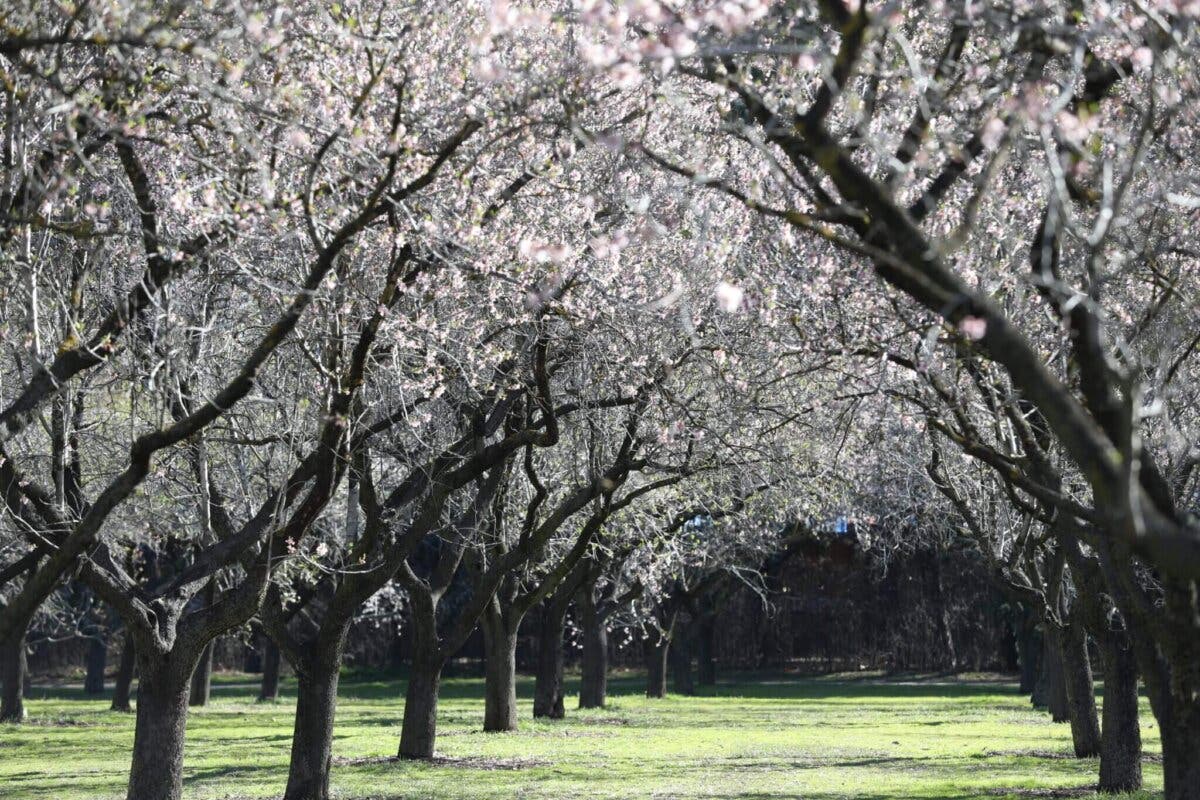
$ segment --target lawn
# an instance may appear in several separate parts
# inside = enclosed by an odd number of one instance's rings
[[[1011,684],[975,679],[890,680],[853,676],[807,679],[759,674],[724,683],[698,697],[642,698],[635,675],[613,680],[610,709],[578,713],[568,696],[566,721],[538,723],[530,719],[531,682],[521,682],[522,730],[515,734],[482,733],[482,682],[474,678],[448,679],[443,685],[437,762],[426,764],[396,761],[403,681],[344,678],[334,745],[333,791],[341,798],[711,798],[724,800],[766,798],[939,798],[1088,796],[1096,778],[1097,762],[1071,759],[1069,729],[1032,710]],[[35,689],[26,726],[0,726],[0,798],[7,800],[60,800],[122,797],[133,732],[133,716],[107,711],[107,700],[84,698],[77,689]],[[278,797],[285,780],[291,733],[291,701],[265,705],[254,703],[256,687],[246,679],[223,675],[210,706],[195,712],[189,721],[185,774],[185,798]],[[1143,716],[1143,735],[1149,752],[1159,752],[1158,733],[1147,711]],[[1149,788],[1161,790],[1161,769],[1153,755],[1144,764]]]

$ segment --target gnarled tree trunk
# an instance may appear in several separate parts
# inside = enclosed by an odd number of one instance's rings
[[[1056,635],[1051,631],[1046,631],[1043,637],[1043,657],[1042,662],[1044,686],[1044,700],[1053,721],[1057,723],[1069,722],[1070,716],[1064,677],[1061,651],[1056,642]]]
[[[690,696],[695,694],[695,686],[692,673],[692,663],[689,640],[687,635],[688,631],[685,629],[677,632],[669,649],[672,672],[672,682],[675,693],[681,695]]]
[[[1138,705],[1138,674],[1136,658],[1123,634],[1111,633],[1100,640],[1104,672],[1103,715],[1099,787],[1102,792],[1116,793],[1133,791],[1141,788],[1142,782],[1141,757],[1142,753]]]
[[[1173,700],[1170,718],[1161,725],[1164,783],[1164,800],[1200,800],[1200,706],[1194,698],[1186,705],[1177,697]]]
[[[1096,707],[1094,685],[1088,652],[1086,634],[1082,626],[1076,621],[1058,632],[1057,638],[1061,656],[1062,672],[1072,733],[1074,752],[1077,758],[1093,757],[1100,754],[1101,748],[1100,726]]]

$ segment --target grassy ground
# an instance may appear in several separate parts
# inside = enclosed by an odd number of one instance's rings
[[[614,681],[611,708],[579,713],[568,696],[568,720],[551,723],[530,721],[531,683],[521,683],[522,731],[512,734],[482,733],[482,685],[478,679],[450,679],[443,684],[437,763],[394,762],[402,705],[402,682],[345,678],[335,732],[333,789],[340,798],[694,798],[753,800],[760,798],[941,798],[1090,796],[1098,763],[1071,759],[1069,727],[1050,723],[1008,684],[966,680],[889,681],[854,677],[807,679],[748,675],[739,683],[723,683],[703,696],[649,701],[637,695],[641,685],[632,677]],[[85,699],[75,688],[39,689],[29,704],[30,722],[22,726],[0,726],[0,798],[11,800],[65,800],[122,797],[132,739],[132,716],[107,711],[107,700]],[[212,704],[189,719],[185,793],[188,798],[278,797],[285,779],[291,732],[291,698],[276,705],[254,704],[255,686],[225,677],[215,690]],[[1145,767],[1148,787],[1160,791],[1162,771],[1151,755]],[[1147,751],[1159,752],[1158,736],[1148,712],[1143,715]]]

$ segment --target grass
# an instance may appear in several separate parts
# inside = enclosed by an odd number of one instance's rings
[[[612,681],[611,708],[580,713],[569,696],[565,722],[531,721],[531,681],[520,683],[521,731],[511,734],[482,733],[482,682],[467,678],[445,680],[439,721],[438,764],[396,762],[403,682],[362,676],[344,678],[335,732],[333,790],[339,798],[706,798],[713,800],[868,798],[872,799],[1091,796],[1098,762],[1070,759],[1070,729],[1033,710],[1011,684],[975,679],[890,680],[852,676],[807,679],[757,674],[722,683],[698,697],[645,700],[635,675]],[[133,716],[107,711],[108,700],[85,698],[76,688],[36,689],[28,724],[0,726],[0,797],[9,800],[75,800],[123,797],[133,732]],[[195,711],[189,721],[185,771],[185,798],[279,797],[285,781],[291,734],[291,696],[268,706],[254,703],[256,688],[246,677],[222,676],[209,707]],[[1147,798],[1161,796],[1161,767],[1145,763]],[[1159,752],[1158,734],[1147,711],[1142,715],[1147,751]]]

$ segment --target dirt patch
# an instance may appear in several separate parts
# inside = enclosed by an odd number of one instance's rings
[[[349,758],[334,758],[334,764],[341,766],[352,766],[382,764],[416,763],[442,767],[451,767],[491,771],[513,771],[545,766],[547,762],[530,758],[510,758],[462,757],[436,755],[428,760],[418,760],[402,759],[396,756]]]

